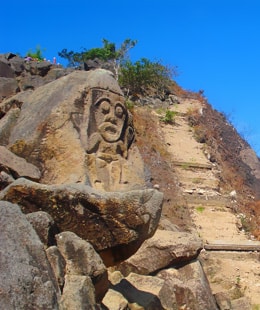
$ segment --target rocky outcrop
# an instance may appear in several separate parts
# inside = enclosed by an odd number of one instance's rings
[[[158,181],[153,189],[146,189],[147,184],[154,182],[149,172],[145,169],[143,159],[136,145],[133,117],[126,107],[122,92],[111,72],[102,69],[94,70],[96,63],[92,61],[85,64],[85,68],[90,71],[70,71],[46,62],[28,61],[11,53],[0,57],[0,183],[0,207],[5,206],[1,220],[1,243],[4,239],[8,249],[4,248],[4,281],[0,281],[0,289],[21,285],[17,289],[18,295],[22,289],[24,294],[17,296],[4,291],[3,304],[6,309],[18,303],[37,309],[177,309],[216,309],[215,301],[202,268],[197,258],[202,246],[201,240],[191,233],[181,232],[168,216],[161,220],[160,229],[156,231],[162,211],[163,195],[159,190],[161,186]],[[153,150],[152,165],[160,165],[161,159],[156,143],[151,142]],[[169,97],[167,104],[180,103],[175,97]],[[1,91],[1,79],[11,84]],[[171,191],[173,179],[171,174],[166,187]],[[13,216],[13,203],[17,203],[18,215]],[[7,283],[6,287],[4,282],[9,276],[11,265],[15,266]],[[163,102],[157,98],[152,103],[155,107]],[[171,200],[167,199],[168,208],[175,208]],[[13,250],[19,249],[20,256]],[[25,238],[28,229],[30,235]],[[26,267],[20,264],[26,261]],[[241,305],[246,301],[240,300]]]
[[[1,108],[3,115],[0,121],[0,127],[4,129],[5,133],[0,135],[0,143],[7,146],[12,152],[37,166],[42,172],[41,182],[51,184],[71,183],[75,182],[86,183],[98,189],[110,191],[137,189],[144,187],[144,168],[142,159],[137,149],[133,143],[134,137],[134,129],[131,115],[127,110],[124,103],[125,100],[120,89],[111,72],[100,69],[88,72],[82,71],[76,71],[64,77],[38,88],[33,92],[29,92],[25,99],[16,96],[1,103]]]
[[[198,260],[194,260],[185,265],[181,265],[176,268],[164,268],[156,274],[150,275],[142,275],[135,273],[131,273],[125,278],[117,271],[110,275],[111,286],[103,300],[103,304],[110,310],[115,309],[116,305],[113,302],[113,298],[119,302],[128,310],[127,306],[131,309],[174,310],[172,309],[217,310],[218,308],[214,298],[211,292],[209,284],[204,272]]]
[[[2,100],[2,99],[10,96],[18,92],[19,90],[18,84],[16,80],[12,78],[10,78],[0,77],[0,100]]]
[[[17,55],[10,53],[0,55],[0,101],[13,95],[18,92],[30,89],[35,89],[43,85],[61,77],[68,74],[70,70],[63,68],[59,65],[53,64],[49,61],[41,61],[30,59],[29,57],[23,58]]]
[[[162,194],[156,190],[150,189],[125,192],[99,192],[88,186],[82,184],[60,185],[44,185],[21,178],[11,184],[0,193],[0,199],[19,204],[25,213],[29,213],[39,211],[44,211],[50,214],[61,231],[72,231],[82,238],[90,241],[95,248],[102,256],[106,264],[110,265],[117,261],[127,258],[136,251],[143,241],[153,235],[157,227],[160,217],[163,198]]]
[[[2,309],[40,309],[44,310],[49,309],[58,309],[58,302],[60,295],[59,289],[54,275],[45,253],[43,245],[32,227],[18,206],[8,202],[0,201],[0,224],[1,228],[0,241],[1,245],[0,252],[0,272],[1,276],[0,287],[0,303]]]

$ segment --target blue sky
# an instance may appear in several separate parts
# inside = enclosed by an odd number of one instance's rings
[[[61,63],[57,53],[64,48],[75,51],[81,51],[82,47],[89,49],[95,47],[101,47],[103,37],[119,45],[127,38],[135,39],[139,42],[130,53],[131,59],[135,60],[144,57],[154,60],[161,60],[166,65],[178,66],[179,75],[176,80],[184,89],[195,91],[202,89],[210,104],[219,111],[224,112],[260,156],[260,124],[259,120],[260,104],[260,0],[254,0],[120,0],[102,0],[96,1],[80,0],[18,1],[14,0],[11,2],[5,1],[1,3],[0,36],[0,53],[13,52],[24,56],[28,50],[33,49],[38,45],[43,49],[45,57],[51,60],[55,55]]]

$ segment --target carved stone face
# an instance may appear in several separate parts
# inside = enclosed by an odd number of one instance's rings
[[[105,141],[110,142],[115,142],[120,139],[125,122],[126,121],[127,113],[126,109],[124,105],[116,95],[114,97],[113,95],[108,98],[101,98],[95,103],[94,112],[95,120],[97,128],[100,134]]]

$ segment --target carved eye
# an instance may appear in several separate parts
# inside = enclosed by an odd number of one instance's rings
[[[108,101],[103,101],[102,103],[101,101],[100,108],[103,114],[108,114],[110,111],[110,105]]]
[[[122,106],[121,105],[117,105],[115,109],[115,114],[118,118],[122,118],[123,114],[124,114],[124,110]]]

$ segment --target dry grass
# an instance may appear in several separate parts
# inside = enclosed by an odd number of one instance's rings
[[[149,107],[135,107],[132,112],[133,114],[134,124],[136,131],[136,143],[138,147],[149,173],[148,182],[148,186],[152,186],[158,184],[164,195],[163,215],[169,219],[173,224],[178,225],[181,230],[188,231],[192,227],[192,223],[189,210],[185,204],[182,193],[178,186],[177,176],[171,163],[172,157],[167,150],[167,146],[164,140],[163,134],[161,130],[161,124],[158,116],[154,115]]]

